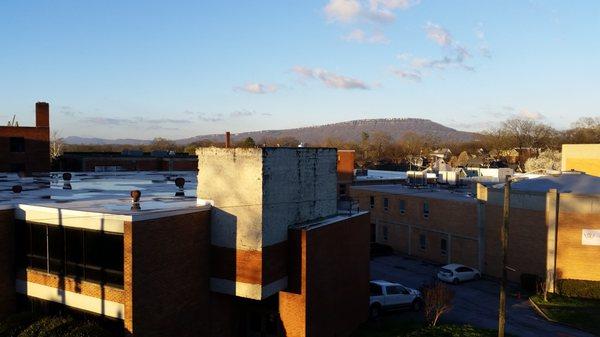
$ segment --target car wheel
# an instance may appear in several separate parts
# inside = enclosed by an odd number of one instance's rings
[[[371,305],[369,313],[370,317],[371,318],[375,318],[379,317],[381,309],[381,306],[378,304],[375,304]]]
[[[452,282],[452,284],[457,285],[459,284],[459,279],[458,278],[454,278]]]
[[[422,307],[422,300],[420,299],[415,299],[412,304],[412,310],[415,311],[420,311]]]

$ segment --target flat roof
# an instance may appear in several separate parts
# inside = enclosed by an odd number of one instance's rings
[[[524,177],[524,179],[512,183],[511,188],[518,191],[537,192],[547,192],[551,189],[556,189],[561,193],[568,193],[590,195],[600,195],[600,177],[596,177],[579,172],[571,172],[567,171],[557,175],[538,175],[531,177]],[[504,186],[504,184],[499,184],[498,187]]]
[[[370,191],[395,195],[404,195],[425,198],[448,200],[462,202],[469,202],[476,203],[477,201],[474,195],[465,189],[446,189],[426,187],[413,187],[395,184],[396,185],[378,185],[356,186],[351,186],[351,189]]]
[[[27,205],[111,214],[130,215],[152,212],[160,212],[187,209],[204,205],[203,201],[198,203],[196,196],[197,178],[195,171],[174,171],[170,172],[114,172],[108,173],[86,172],[74,172],[70,181],[63,181],[62,172],[54,172],[44,177],[29,177],[23,178],[11,173],[0,173],[0,209],[18,208]],[[130,195],[130,190],[140,190],[142,195],[139,205],[133,208]],[[184,196],[175,196],[179,189],[175,184],[175,179],[179,177],[185,178]],[[11,188],[16,185],[22,186],[22,192],[14,193]]]

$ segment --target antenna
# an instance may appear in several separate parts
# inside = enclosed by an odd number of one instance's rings
[[[13,117],[11,121],[10,119],[7,125],[8,126],[14,127],[18,127],[19,125],[17,120],[16,122],[16,115],[13,115]]]

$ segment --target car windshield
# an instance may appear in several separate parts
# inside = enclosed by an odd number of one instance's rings
[[[380,285],[374,283],[370,283],[370,295],[373,296],[379,296],[383,294],[382,291],[382,289]]]
[[[450,270],[445,268],[441,268],[441,270],[440,271],[445,274],[451,274],[454,273]]]

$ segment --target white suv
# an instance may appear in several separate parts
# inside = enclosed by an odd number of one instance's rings
[[[441,268],[437,274],[437,278],[442,281],[451,283],[458,284],[465,281],[472,280],[477,280],[481,278],[481,273],[476,269],[459,264],[449,264]]]
[[[416,311],[420,310],[422,306],[422,300],[421,293],[417,290],[406,287],[401,284],[380,280],[375,280],[370,282],[370,313],[371,317],[377,317],[382,310],[387,310],[405,307],[409,307]]]

